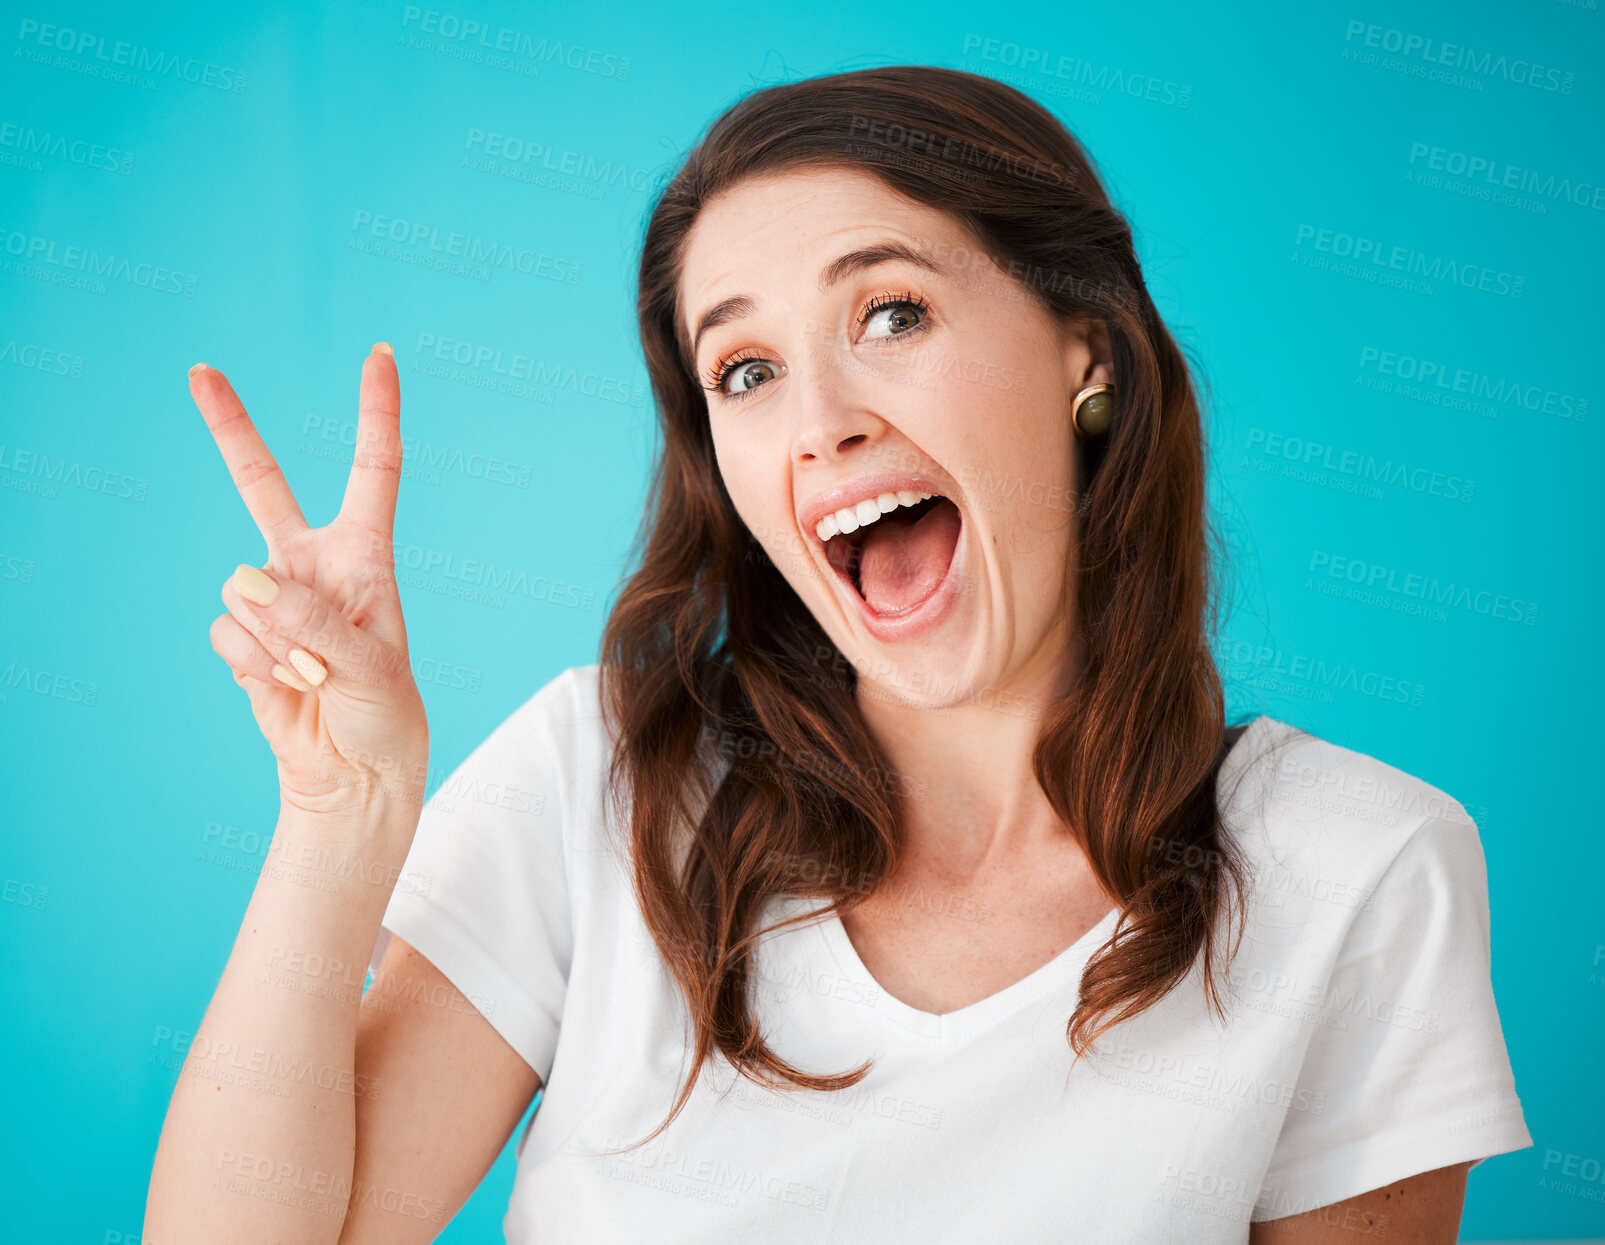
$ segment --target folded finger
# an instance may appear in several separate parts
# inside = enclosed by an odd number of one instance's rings
[[[290,669],[277,661],[242,623],[230,613],[223,613],[214,620],[209,634],[213,648],[231,668],[237,681],[254,678],[269,687],[280,689],[289,688],[299,691],[312,691],[312,686]]]
[[[295,670],[308,683],[320,687],[331,676],[354,685],[383,681],[391,655],[376,638],[351,624],[337,608],[314,589],[287,576],[242,564],[224,585],[222,597],[230,612],[277,662]]]
[[[225,583],[221,596],[229,611],[229,615],[264,653],[269,663],[262,675],[269,675],[274,670],[287,671],[300,679],[304,687],[296,690],[309,690],[326,682],[329,668],[310,639],[292,637],[269,620],[260,616],[254,607],[241,596],[232,578]]]

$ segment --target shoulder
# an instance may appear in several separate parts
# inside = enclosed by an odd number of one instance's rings
[[[1236,1054],[1262,1082],[1295,1087],[1280,1098],[1289,1109],[1270,1115],[1274,1139],[1253,1218],[1276,1218],[1336,1202],[1419,1173],[1529,1146],[1493,989],[1487,874],[1478,829],[1462,804],[1442,789],[1396,765],[1262,716],[1242,740],[1249,750],[1233,760],[1243,774],[1242,797],[1222,819],[1247,858],[1248,887],[1241,961],[1234,956],[1227,975]]]
[[[441,818],[460,829],[470,822],[505,820],[526,838],[523,816],[556,811],[565,826],[576,824],[575,812],[590,809],[608,755],[597,692],[596,666],[567,667],[535,689],[478,742],[435,791],[425,806],[424,818]]]
[[[1486,885],[1478,829],[1463,805],[1445,790],[1374,756],[1333,742],[1262,714],[1249,725],[1221,767],[1221,798],[1224,835],[1238,851],[1252,882],[1250,904],[1288,916],[1298,911],[1314,922],[1346,928],[1356,916],[1373,910],[1377,889],[1390,871],[1426,881],[1432,875],[1478,899],[1475,888]]]
[[[538,687],[514,712],[513,717],[526,721],[567,718],[576,721],[600,720],[600,666],[594,663],[567,667]]]
[[[599,667],[594,664],[567,667],[535,689],[505,717],[486,741],[486,745],[511,750],[519,756],[530,756],[530,750],[538,736],[540,748],[559,750],[551,759],[572,761],[606,747],[599,693]]]
[[[522,742],[521,755],[554,782],[575,785],[594,780],[609,756],[609,740],[600,698],[600,667],[596,664],[568,666],[536,690],[509,718]]]

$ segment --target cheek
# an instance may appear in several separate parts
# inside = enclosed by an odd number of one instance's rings
[[[721,477],[739,518],[767,557],[787,579],[795,583],[808,573],[807,551],[802,542],[791,506],[791,484],[785,473],[783,457],[777,464],[774,448],[747,444],[726,432],[714,436],[715,455]]]
[[[1020,553],[1067,547],[1075,503],[1074,448],[1067,405],[1063,406],[1045,374],[1033,378],[1012,361],[1005,367],[978,357],[972,362],[972,379],[943,383],[937,405],[943,414],[931,431],[930,452],[948,467],[964,490],[971,510],[982,520],[989,541]]]
[[[1016,522],[1022,544],[1053,551],[1056,557],[1068,556],[1076,528],[1075,503],[1076,499],[1073,434],[1069,430],[1068,413],[1061,414],[1056,405],[1046,404],[1039,407],[1028,434],[1030,453],[1018,454],[1013,461],[1019,478],[1015,496]]]

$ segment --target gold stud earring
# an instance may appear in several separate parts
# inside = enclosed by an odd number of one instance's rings
[[[1109,427],[1114,406],[1113,385],[1105,383],[1087,387],[1080,391],[1073,400],[1071,412],[1073,431],[1078,438],[1087,439],[1102,436]]]

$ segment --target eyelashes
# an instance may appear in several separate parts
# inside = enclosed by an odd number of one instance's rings
[[[877,312],[891,306],[906,305],[915,307],[921,314],[921,325],[928,313],[928,305],[925,300],[910,292],[906,292],[899,294],[884,294],[876,296],[860,315],[858,322],[860,326]],[[915,330],[911,328],[904,333],[895,335],[904,335]]]
[[[929,315],[929,305],[925,299],[910,291],[879,293],[862,309],[855,322],[861,327],[876,314],[889,308],[907,306],[918,312],[918,322],[905,330],[872,340],[884,341],[891,337],[904,337],[917,334],[927,326]],[[744,364],[750,362],[768,362],[760,351],[744,348],[718,359],[702,378],[702,387],[724,400],[743,400],[762,384],[727,393],[723,388],[731,373]]]

